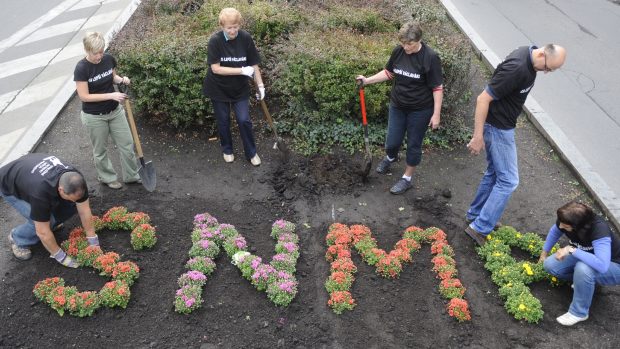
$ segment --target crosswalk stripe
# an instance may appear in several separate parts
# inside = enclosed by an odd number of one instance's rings
[[[48,39],[52,37],[70,33],[77,31],[85,22],[86,18],[82,18],[39,29],[15,46],[27,44],[41,40]],[[116,10],[97,15],[90,18],[83,29],[88,29],[107,23],[114,21],[118,16],[121,11],[120,10]]]
[[[24,127],[0,136],[0,159],[3,159],[7,155],[11,148],[11,145],[15,144],[19,138],[23,135],[26,130],[26,127]]]
[[[33,69],[45,66],[60,50],[60,48],[57,48],[33,54],[29,56],[23,57],[13,60],[1,63],[0,64],[0,79],[9,76],[24,72]]]
[[[87,1],[82,1],[71,8],[71,11],[91,7],[97,5],[109,4],[114,2],[121,1],[119,0],[85,0]]]
[[[2,113],[3,109],[8,105],[19,92],[18,90],[14,90],[16,91],[11,91],[2,95],[0,95],[0,113]]]
[[[33,32],[38,29],[57,16],[73,6],[81,0],[66,0],[42,16],[27,25],[12,35],[8,38],[0,41],[0,53],[1,53],[8,48],[14,45],[25,37],[29,35]]]
[[[66,82],[69,77],[67,76],[62,76],[46,81],[41,83],[29,86],[21,92],[3,113],[6,113],[36,102],[41,101],[53,97],[61,86]]]
[[[30,70],[43,67],[49,64],[52,59],[55,61],[59,61],[82,55],[84,52],[82,42],[67,46],[63,49],[58,48],[41,52],[28,56],[5,62],[0,63],[0,79]]]

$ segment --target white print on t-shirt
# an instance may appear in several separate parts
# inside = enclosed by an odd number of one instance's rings
[[[526,88],[527,89],[523,89],[519,92],[522,93],[520,94],[527,93],[531,90],[534,85],[532,83],[532,85]]]
[[[594,249],[593,246],[583,246],[578,243],[571,241],[570,240],[570,245],[571,245],[576,248],[579,249],[586,251],[592,251]]]
[[[245,62],[247,61],[247,57],[243,56],[245,57],[221,57],[220,61],[223,62]]]
[[[41,176],[45,176],[46,173],[51,169],[56,166],[61,166],[66,169],[69,167],[62,164],[62,163],[57,157],[53,156],[48,156],[50,157],[44,158],[41,162],[34,166],[32,170],[31,169],[31,173],[35,173],[37,170]]]
[[[413,73],[401,70],[402,69],[394,69],[394,73],[397,74],[412,78],[416,79],[420,79],[420,77],[421,77],[419,73]]]
[[[112,68],[105,72],[103,72],[93,77],[88,79],[88,83],[98,81],[100,79],[107,76],[111,75],[113,71],[113,69]]]

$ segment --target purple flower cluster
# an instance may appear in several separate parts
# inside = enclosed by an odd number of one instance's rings
[[[295,225],[284,220],[274,222],[271,236],[277,240],[276,253],[269,264],[263,263],[261,258],[249,253],[246,239],[230,224],[218,224],[216,219],[207,213],[194,216],[194,229],[192,233],[192,240],[194,244],[190,252],[190,256],[198,256],[189,260],[186,265],[190,270],[193,265],[211,273],[215,265],[209,257],[214,258],[217,254],[212,255],[201,250],[208,250],[219,253],[220,248],[223,248],[241,272],[242,276],[250,281],[258,290],[267,291],[268,297],[277,305],[287,306],[297,294],[297,282],[294,275],[296,262],[299,256],[298,237],[295,233]],[[189,313],[197,306],[183,290],[190,286],[194,292],[198,289],[195,301],[203,302],[200,298],[201,289],[207,279],[205,274],[197,270],[191,270],[179,277],[179,283],[182,288],[177,291],[177,298],[175,304],[178,312]],[[186,300],[190,300],[191,305],[187,305]]]

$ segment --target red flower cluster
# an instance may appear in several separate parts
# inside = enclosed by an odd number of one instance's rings
[[[435,255],[432,261],[433,269],[441,280],[440,287],[440,293],[446,298],[450,299],[449,314],[460,321],[471,320],[467,303],[463,298],[465,290],[460,281],[454,278],[457,274],[456,264],[453,258],[454,252],[452,248],[448,243],[446,233],[439,228],[431,228],[424,230],[418,227],[411,226],[406,229],[401,240],[396,243],[392,251],[387,252],[379,248],[369,228],[361,225],[354,225],[349,227],[343,224],[335,223],[330,226],[326,239],[327,247],[326,258],[331,264],[331,274],[324,285],[330,294],[328,304],[337,314],[341,314],[344,310],[352,310],[355,304],[350,292],[357,269],[351,259],[351,248],[355,247],[366,263],[376,267],[377,273],[388,278],[397,278],[402,270],[402,263],[412,263],[412,252],[420,250],[421,243],[431,243],[431,253]]]
[[[97,270],[100,271],[100,275],[111,276],[114,269],[117,263],[120,259],[120,257],[117,253],[113,252],[107,252],[97,257],[93,263],[93,267]]]
[[[350,246],[354,240],[355,236],[346,225],[335,223],[330,226],[326,239],[328,246],[326,255],[326,259],[331,262],[331,274],[325,284],[326,289],[330,294],[330,298],[328,304],[336,314],[340,314],[345,310],[351,310],[356,306],[355,301],[350,293],[350,289],[355,279],[354,274],[357,270],[351,258]]]
[[[88,244],[85,233],[81,227],[77,227],[72,230],[69,235],[69,239],[61,243],[61,248],[69,255],[73,257],[77,257],[79,251],[87,247]]]
[[[138,278],[140,269],[135,263],[128,261],[120,262],[120,256],[114,252],[103,253],[99,246],[89,246],[84,230],[80,228],[75,228],[70,232],[68,240],[64,241],[61,245],[68,255],[75,257],[79,265],[92,267],[99,271],[101,275],[112,277],[113,281],[109,282],[99,293],[90,291],[80,292],[74,287],[65,287],[63,279],[57,277],[45,279],[35,285],[33,292],[37,299],[48,304],[62,316],[66,310],[77,317],[89,316],[102,305],[109,307],[121,306],[126,308],[130,295],[129,287]],[[131,242],[135,249],[140,249],[153,246],[156,242],[155,229],[149,224],[150,218],[147,214],[140,212],[127,212],[126,207],[114,207],[106,212],[102,218],[93,217],[93,223],[96,231],[103,229],[116,229],[133,230]]]

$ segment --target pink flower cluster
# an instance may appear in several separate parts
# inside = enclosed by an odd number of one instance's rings
[[[222,249],[239,269],[243,277],[250,281],[259,291],[265,291],[269,299],[277,305],[287,306],[297,294],[297,281],[294,275],[297,261],[299,255],[298,236],[294,233],[295,225],[284,220],[278,220],[273,224],[271,236],[277,240],[275,248],[276,252],[269,264],[263,263],[261,258],[248,252],[247,240],[231,224],[219,224],[217,219],[206,213],[194,216],[194,228],[191,234],[193,245],[189,253],[192,258],[186,263],[186,267],[191,270],[179,277],[179,285],[174,302],[176,311],[182,313],[190,313],[202,304],[202,288],[206,281],[206,276],[216,268],[213,259],[217,257]],[[197,276],[199,271],[204,278]]]

